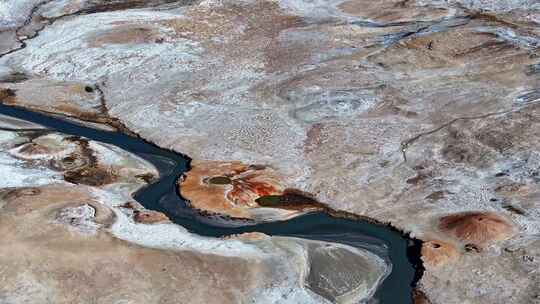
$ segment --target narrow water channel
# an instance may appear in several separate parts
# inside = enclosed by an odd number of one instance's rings
[[[217,237],[246,232],[261,232],[271,235],[290,236],[341,243],[372,250],[386,258],[392,263],[392,272],[385,280],[375,295],[376,303],[385,304],[411,304],[412,286],[416,278],[416,267],[419,250],[418,245],[406,238],[400,233],[386,226],[371,223],[366,221],[337,218],[321,212],[304,215],[287,221],[260,224],[229,227],[221,225],[214,225],[211,220],[203,218],[195,211],[187,207],[177,192],[176,181],[189,167],[189,160],[180,154],[160,148],[143,140],[117,132],[98,130],[75,123],[22,109],[0,104],[0,113],[9,116],[40,124],[51,129],[67,134],[85,137],[93,140],[111,144],[142,157],[157,167],[160,173],[160,180],[138,191],[133,197],[146,208],[164,213],[174,222],[199,235]],[[377,247],[388,249],[378,251]]]

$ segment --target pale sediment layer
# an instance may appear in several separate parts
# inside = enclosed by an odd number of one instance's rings
[[[539,255],[540,214],[538,176],[540,165],[538,124],[540,92],[539,9],[536,1],[362,1],[252,1],[203,1],[195,4],[172,3],[159,7],[92,13],[84,8],[101,1],[52,3],[36,10],[35,15],[62,17],[43,28],[37,37],[26,41],[27,47],[0,58],[0,72],[11,103],[49,111],[72,111],[72,116],[89,109],[80,104],[81,92],[43,101],[23,89],[42,83],[84,83],[103,91],[101,110],[145,139],[201,160],[263,165],[272,169],[283,189],[291,188],[313,194],[313,198],[328,206],[389,223],[417,237],[440,245],[425,249],[426,259],[432,261],[418,285],[432,303],[536,303],[540,294]],[[205,206],[205,200],[191,203]]]

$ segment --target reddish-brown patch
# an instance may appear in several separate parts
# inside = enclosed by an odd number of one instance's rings
[[[223,239],[234,239],[249,240],[253,241],[262,240],[269,237],[268,236],[268,235],[258,232],[245,232],[247,233],[237,234],[231,235],[223,237]]]
[[[135,210],[143,208],[139,203],[135,202],[127,202],[123,204],[118,207],[128,209]]]
[[[194,162],[191,169],[186,175],[184,179],[180,181],[181,186],[180,189],[182,196],[189,200],[192,207],[212,213],[225,214],[234,217],[242,217],[249,218],[248,209],[258,207],[256,199],[262,196],[283,194],[284,186],[274,170],[263,166],[249,166],[239,162],[200,161],[202,162]]]
[[[413,303],[416,304],[431,304],[431,302],[424,292],[421,291],[416,288],[413,291]]]
[[[227,194],[227,198],[232,202],[238,205],[244,205],[249,206],[254,204],[255,199],[261,196],[271,195],[280,193],[280,190],[277,185],[265,177],[264,173],[257,174],[261,171],[250,172],[246,167],[246,171],[239,173],[231,178],[232,189]],[[241,174],[246,173],[248,174]]]
[[[455,261],[459,258],[459,252],[455,246],[449,243],[444,242],[437,240],[423,242],[421,251],[422,261],[426,267],[439,267]]]
[[[8,89],[0,88],[0,101],[6,101],[6,100],[11,98],[15,96],[16,96],[15,91]]]
[[[494,213],[484,212],[464,212],[443,217],[440,219],[439,228],[444,232],[455,237],[464,243],[473,245],[478,247],[482,247],[498,241],[504,240],[510,238],[515,232],[514,226],[509,221]]]
[[[113,183],[117,180],[117,176],[112,170],[98,166],[95,167],[91,166],[86,166],[76,170],[68,171],[64,173],[64,179],[69,182],[76,184],[81,184],[93,186],[100,186]]]
[[[134,214],[134,220],[138,223],[151,224],[169,221],[168,217],[164,214],[163,213],[149,210],[140,211],[135,209]]]
[[[189,201],[192,207],[200,210],[206,214],[221,214],[236,218],[252,218],[254,208],[269,208],[287,210],[283,215],[288,216],[298,215],[306,212],[325,209],[325,207],[308,194],[294,189],[285,188],[281,179],[273,169],[260,165],[246,165],[240,162],[199,161],[201,162],[194,162],[184,178],[179,180],[181,195]]]

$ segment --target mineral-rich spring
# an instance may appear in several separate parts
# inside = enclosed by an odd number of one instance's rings
[[[540,303],[540,1],[536,0],[132,0],[0,0],[0,242],[0,303],[161,303],[403,303],[458,304]]]

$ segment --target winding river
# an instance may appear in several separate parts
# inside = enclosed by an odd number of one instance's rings
[[[176,181],[185,171],[189,170],[189,159],[177,153],[160,148],[143,140],[117,132],[104,131],[83,126],[69,121],[22,109],[0,104],[0,114],[33,122],[66,134],[81,136],[94,140],[114,145],[137,155],[147,160],[157,167],[160,173],[160,180],[138,191],[133,197],[146,208],[164,213],[174,222],[199,235],[217,237],[246,232],[262,232],[270,235],[291,236],[342,243],[371,250],[388,259],[392,264],[392,272],[385,280],[375,295],[380,304],[405,304],[412,303],[411,295],[413,286],[419,275],[417,269],[419,253],[419,244],[405,237],[399,232],[387,226],[371,223],[367,221],[333,217],[321,212],[304,215],[287,221],[250,225],[236,225],[232,227],[217,225],[213,221],[203,217],[197,212],[187,207],[177,192]],[[387,248],[384,250],[377,252],[377,248]]]

